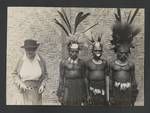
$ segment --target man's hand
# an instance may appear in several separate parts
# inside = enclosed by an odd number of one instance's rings
[[[58,100],[60,103],[63,103],[63,97],[59,97]]]
[[[42,85],[41,85],[38,92],[40,94],[44,92],[45,87]]]
[[[20,83],[19,87],[20,87],[21,90],[25,91],[29,88],[23,83],[24,82]]]
[[[90,105],[92,103],[92,99],[91,96],[89,96],[87,97],[87,101]]]

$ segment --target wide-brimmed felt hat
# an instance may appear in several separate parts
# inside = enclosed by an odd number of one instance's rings
[[[37,41],[32,39],[28,39],[24,41],[24,45],[22,46],[20,47],[22,48],[29,49],[32,48],[30,49],[34,48],[36,48],[41,44],[37,43]]]

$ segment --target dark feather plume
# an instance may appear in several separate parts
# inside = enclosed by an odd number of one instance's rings
[[[114,14],[117,21],[119,21],[119,18],[117,14],[116,13]]]
[[[93,44],[95,42],[93,36],[90,38],[92,38],[91,41]]]
[[[79,12],[76,17],[75,20],[74,33],[75,34],[77,27],[80,21],[81,17],[83,14],[83,12]]]
[[[71,27],[67,16],[65,12],[63,10],[62,12],[58,11],[57,11],[60,16],[66,25],[70,33],[71,33]]]
[[[132,37],[134,37],[139,33],[140,33],[141,30],[138,28],[137,29],[136,28],[132,34]]]
[[[101,36],[98,36],[98,42],[101,42],[102,37],[102,33]]]
[[[70,32],[71,34],[72,32],[72,30],[71,25],[65,11],[64,10],[63,8],[62,11],[62,12],[66,20],[67,25]]]
[[[120,8],[117,8],[117,15],[116,13],[114,14],[117,22],[121,22],[121,13]]]
[[[134,37],[140,32],[140,29],[138,28],[136,28],[132,25],[131,24],[133,21],[138,11],[138,9],[136,9],[136,10],[130,20],[131,10],[127,19],[127,22],[126,23],[120,22],[119,23],[117,18],[116,17],[117,22],[115,22],[115,23],[112,27],[112,40],[110,41],[113,46],[114,44],[113,50],[114,48],[115,53],[116,51],[118,47],[118,46],[122,45],[126,45],[130,48],[134,46],[133,45],[132,42]],[[118,15],[117,15],[119,19],[119,12],[117,8]],[[121,12],[120,13],[121,15]]]
[[[133,16],[132,16],[130,21],[129,24],[133,24],[132,23],[135,17],[139,10],[139,8],[137,8],[134,13]]]
[[[98,42],[101,42],[101,37],[98,37]]]
[[[121,22],[121,13],[120,8],[117,8],[118,18],[119,18],[119,22]]]
[[[84,33],[91,29],[92,28],[99,24],[100,23],[97,23],[93,25],[88,28],[84,31],[81,33]]]
[[[127,19],[127,23],[128,23],[131,15],[131,11],[130,11]]]
[[[65,27],[56,19],[55,18],[55,23],[61,27],[63,29],[67,36],[69,36],[69,34]]]
[[[56,19],[55,18],[55,23],[61,27],[68,37],[69,36],[71,38],[73,38],[69,40],[73,40],[77,42],[78,42],[78,37],[79,39],[80,34],[82,34],[86,32],[90,29],[96,26],[97,25],[99,24],[97,23],[95,24],[90,27],[84,31],[82,32],[80,32],[79,36],[75,34],[78,26],[79,26],[80,23],[90,15],[90,13],[86,13],[84,14],[83,12],[79,12],[76,17],[75,20],[75,22],[74,27],[72,27],[66,14],[64,10],[63,8],[61,12],[59,11],[57,11],[63,21],[63,24],[62,24]],[[93,43],[94,42],[95,42],[93,38],[91,39],[93,40],[88,40]],[[72,29],[73,28],[75,29]]]
[[[76,17],[75,22],[74,33],[74,35],[76,31],[79,24],[86,18],[91,14],[89,13],[83,14],[83,12],[79,12]]]

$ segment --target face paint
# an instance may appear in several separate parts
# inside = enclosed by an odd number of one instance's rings
[[[70,49],[69,52],[69,56],[72,57],[70,58],[74,60],[78,58],[79,50],[77,49]]]
[[[102,55],[102,48],[99,42],[96,42],[93,48],[93,57],[96,59],[100,59],[100,58]]]
[[[101,57],[102,55],[102,50],[93,50],[93,55],[97,57]]]
[[[79,45],[75,43],[74,43],[70,45],[69,54],[70,58],[74,60],[76,60],[78,58],[79,50]]]
[[[119,46],[117,53],[117,57],[120,61],[125,62],[128,58],[130,51],[131,50],[127,47],[124,46],[120,47]]]
[[[96,56],[99,57],[102,55],[100,53],[96,53]]]

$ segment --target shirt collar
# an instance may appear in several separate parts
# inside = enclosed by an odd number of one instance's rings
[[[34,60],[36,60],[40,61],[40,58],[38,54],[36,54],[34,58]],[[27,54],[24,54],[23,59],[23,60],[27,60],[28,59],[26,55]]]

